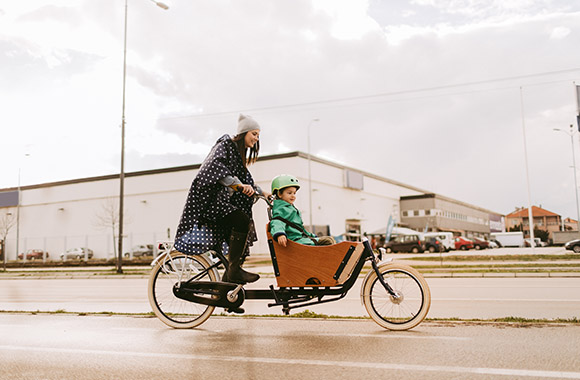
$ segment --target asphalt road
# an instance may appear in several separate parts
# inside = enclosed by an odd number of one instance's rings
[[[554,319],[559,318],[580,318],[580,278],[427,278],[432,294],[432,303],[428,318],[488,319],[507,317],[540,318]],[[147,297],[147,278],[67,279],[50,279],[33,278],[20,280],[12,279],[0,279],[0,310],[21,311],[50,311],[63,310],[73,312],[147,313],[151,311]],[[360,300],[360,279],[347,296],[339,301],[307,308],[312,311],[321,314],[341,316],[368,316]],[[281,314],[281,307],[271,308],[267,306],[268,301],[248,300],[243,304],[247,314],[263,315],[270,314]],[[269,285],[276,281],[272,278],[264,278],[248,287],[267,289]],[[224,309],[217,309],[218,314]]]
[[[52,315],[0,314],[0,379],[43,379],[47,380],[120,379],[189,379],[415,379],[580,379],[580,327],[576,325],[527,325],[515,324],[427,322],[408,332],[395,332],[384,330],[369,320],[340,320],[218,317],[211,319],[199,329],[176,330],[166,327],[154,318]]]

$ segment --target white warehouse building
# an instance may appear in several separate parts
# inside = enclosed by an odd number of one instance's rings
[[[62,252],[75,247],[88,247],[93,250],[95,258],[113,258],[116,246],[113,236],[117,231],[113,224],[118,214],[119,175],[109,175],[0,190],[0,217],[6,219],[19,213],[19,222],[8,230],[6,241],[7,260],[16,260],[16,236],[19,236],[18,249],[19,253],[32,249],[42,249],[50,253],[49,259],[57,260]],[[307,154],[300,152],[262,156],[250,169],[257,184],[264,189],[270,189],[270,182],[277,174],[291,174],[297,176],[301,184],[296,206],[302,213],[305,226],[309,225],[311,219],[317,233],[358,237],[363,233],[385,228],[390,215],[399,220],[399,201],[401,196],[412,196],[424,194],[423,190],[385,178],[315,157],[309,161]],[[127,253],[134,245],[153,244],[158,240],[172,239],[179,221],[190,185],[201,165],[193,165],[129,173],[125,174],[125,198],[124,249]],[[258,202],[253,210],[259,240],[252,248],[252,253],[268,253],[265,231],[268,220],[264,202]],[[311,190],[309,184],[309,164],[311,168]]]

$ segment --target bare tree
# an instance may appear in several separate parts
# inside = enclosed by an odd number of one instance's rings
[[[100,209],[95,216],[94,225],[99,228],[110,230],[113,238],[113,245],[114,257],[118,257],[116,239],[117,238],[116,233],[118,231],[119,219],[119,213],[118,198],[113,197],[109,197],[104,200]],[[124,222],[124,226],[128,223],[128,219],[125,215]]]
[[[9,212],[5,212],[1,217],[0,215],[0,234],[1,240],[5,241],[11,229],[15,226],[17,221],[16,217],[13,213]]]
[[[9,212],[5,212],[0,218],[0,233],[1,247],[2,259],[5,272],[6,268],[6,264],[7,256],[5,251],[6,243],[6,239],[11,229],[15,226],[17,222],[16,217],[13,213]]]

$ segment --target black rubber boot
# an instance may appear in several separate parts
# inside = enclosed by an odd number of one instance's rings
[[[224,275],[222,279],[223,282],[231,282],[239,284],[244,284],[257,281],[261,277],[257,274],[251,273],[246,271],[241,268],[243,261],[242,257],[246,248],[247,238],[247,234],[233,231],[230,237],[229,244],[229,268]]]

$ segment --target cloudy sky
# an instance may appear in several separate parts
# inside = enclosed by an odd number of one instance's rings
[[[557,127],[567,132],[576,119],[575,83],[580,84],[580,1],[560,0],[166,0],[171,9],[165,11],[148,0],[129,0],[126,111],[126,172],[199,163],[219,136],[234,132],[239,111],[252,115],[262,124],[261,155],[307,149],[307,130],[311,119],[320,119],[311,126],[312,151],[315,155],[505,214],[528,204],[524,132],[526,136],[531,202],[567,217],[577,218],[570,135],[552,130]],[[0,0],[0,161],[0,188],[17,187],[19,174],[23,185],[119,173],[122,91],[124,0]],[[573,137],[577,159],[580,154],[578,132]]]

